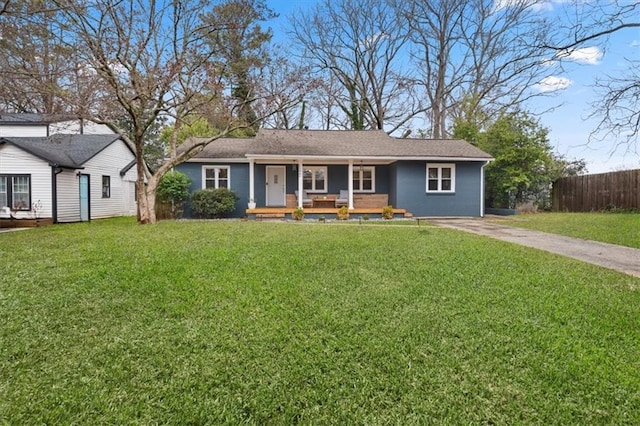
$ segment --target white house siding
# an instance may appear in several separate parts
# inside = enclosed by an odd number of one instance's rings
[[[38,203],[40,207],[37,212],[33,211],[22,211],[16,213],[16,217],[23,218],[35,218],[36,214],[40,218],[52,218],[52,203],[51,176],[52,170],[48,163],[10,144],[4,144],[0,146],[0,174],[29,174],[31,177],[31,199],[32,205]]]
[[[65,170],[57,175],[57,218],[58,222],[76,222],[80,221],[79,181],[76,170]]]
[[[81,127],[80,121],[77,120],[49,124],[49,131],[50,135],[57,134],[115,134],[107,126],[85,121]]]
[[[110,145],[86,163],[82,173],[90,174],[90,213],[92,219],[102,218],[135,214],[135,210],[131,213],[129,197],[133,197],[128,188],[124,187],[129,183],[120,176],[120,171],[129,163],[134,160],[134,155],[127,147],[123,141],[119,140]],[[102,198],[102,175],[110,176],[111,190],[110,198]]]
[[[40,125],[36,124],[31,125],[4,125],[0,126],[0,137],[47,137],[47,125],[45,124]]]
[[[136,215],[136,211],[137,205],[135,195],[135,186],[137,175],[136,166],[134,165],[125,175],[122,179],[123,179],[123,207],[126,212],[126,215]]]

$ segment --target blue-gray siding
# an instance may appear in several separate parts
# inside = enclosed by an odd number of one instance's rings
[[[455,193],[426,193],[426,163],[422,161],[407,161],[395,163],[395,173],[393,197],[390,192],[390,203],[399,208],[405,208],[416,216],[480,216],[481,196],[481,172],[482,162],[463,162],[456,163],[455,174]]]
[[[403,208],[417,216],[479,216],[481,203],[481,172],[482,162],[456,162],[456,185],[454,194],[426,194],[426,161],[404,161],[385,166],[376,166],[375,171],[376,193],[385,193],[389,195],[389,203],[398,208]],[[245,163],[231,163],[230,168],[231,188],[239,198],[235,210],[230,216],[235,217],[244,217],[249,195],[249,165]],[[328,165],[328,192],[334,194],[348,187],[348,165]],[[199,163],[192,162],[179,165],[177,169],[188,176],[192,182],[190,189],[191,192],[202,188],[202,166],[207,165],[226,165],[222,163]],[[255,201],[258,206],[265,206],[265,190],[266,165],[255,165]],[[286,164],[286,193],[293,193],[297,188],[297,172],[292,164]],[[185,210],[185,217],[194,217],[188,203]]]

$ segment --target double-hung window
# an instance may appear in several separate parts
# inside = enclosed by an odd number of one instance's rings
[[[31,188],[30,175],[0,175],[0,208],[4,207],[8,207],[14,210],[31,210]]]
[[[230,188],[230,173],[229,166],[203,166],[203,189]]]
[[[111,190],[110,183],[110,176],[103,175],[102,178],[102,198],[110,198],[110,188]]]
[[[353,182],[353,188],[354,192],[375,192],[375,168],[370,166],[366,167],[357,167],[353,169],[353,174],[352,178]]]
[[[305,166],[303,170],[303,189],[308,192],[325,193],[327,192],[327,166]]]
[[[455,164],[443,164],[435,163],[433,164],[427,164],[427,177],[426,192],[431,193],[451,193],[455,192]]]

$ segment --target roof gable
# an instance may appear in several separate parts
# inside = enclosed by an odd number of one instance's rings
[[[84,164],[114,142],[120,139],[118,135],[55,135],[47,137],[7,137],[0,139],[0,143],[9,143],[31,154],[48,162],[53,165],[66,168],[82,168]]]

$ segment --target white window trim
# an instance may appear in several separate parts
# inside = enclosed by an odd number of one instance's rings
[[[206,174],[207,170],[212,170],[210,169],[216,170],[214,180],[214,187],[215,189],[219,188],[219,169],[227,169],[227,188],[231,190],[231,177],[230,166],[226,165],[210,165],[202,167],[202,189],[207,189],[206,184],[207,179]]]
[[[30,174],[3,174],[2,176],[5,180],[6,185],[3,193],[6,197],[8,206],[11,210],[27,211],[31,211],[32,207],[31,205],[32,195],[32,182]],[[29,199],[27,203],[21,209],[16,209],[15,194],[27,194]],[[15,190],[16,186],[16,178],[26,178],[28,187],[27,188],[27,192],[19,192]],[[1,208],[6,206],[0,206]]]
[[[426,193],[455,193],[455,182],[456,178],[455,165],[454,163],[426,163]],[[451,168],[451,190],[442,190],[442,168]],[[437,179],[438,185],[438,190],[429,190],[429,169],[434,168],[438,170],[438,175]]]
[[[304,170],[309,169],[312,171],[312,175],[315,176],[315,171],[319,170],[323,170],[325,179],[324,178],[325,184],[323,190],[319,190],[315,189],[315,178],[312,179],[312,189],[306,189],[306,193],[327,193],[329,184],[328,181],[328,166],[306,166],[306,164],[303,168],[303,186],[304,184]]]
[[[362,167],[358,166],[354,166],[353,170],[354,174],[358,173],[359,177],[358,178],[358,188],[354,185],[353,189],[354,193],[375,193],[375,166],[364,166]],[[373,187],[369,190],[362,190],[363,184],[363,174],[362,172],[367,170],[371,171],[371,185]],[[353,181],[353,175],[352,178]]]

